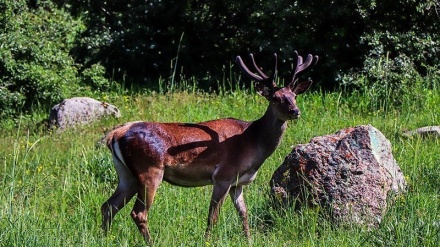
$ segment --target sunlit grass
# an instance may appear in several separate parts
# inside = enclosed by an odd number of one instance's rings
[[[240,233],[242,225],[228,197],[221,211],[220,218],[209,241],[203,238],[211,190],[210,186],[190,189],[177,187],[164,183],[160,186],[150,216],[150,228],[152,236],[157,246],[369,246],[436,246],[440,240],[440,156],[438,139],[403,138],[401,134],[403,130],[439,123],[440,104],[435,104],[440,98],[437,92],[431,92],[427,107],[415,107],[409,103],[397,109],[367,111],[361,107],[354,106],[370,99],[365,95],[359,95],[355,98],[339,93],[311,92],[298,97],[297,102],[303,113],[302,118],[295,122],[291,122],[281,145],[262,167],[255,182],[244,189],[250,217],[252,238],[249,242]],[[0,145],[0,246],[144,246],[142,239],[129,215],[133,202],[129,203],[116,217],[108,235],[104,237],[100,228],[100,206],[111,194],[118,183],[108,150],[97,143],[105,131],[120,123],[137,120],[176,122],[196,122],[225,117],[233,117],[252,121],[262,115],[267,106],[265,99],[252,92],[239,90],[229,93],[209,94],[192,90],[163,94],[148,92],[144,94],[106,95],[106,100],[118,106],[122,112],[122,119],[107,119],[95,124],[56,134],[46,133],[26,119],[17,127],[0,129],[3,141]],[[291,210],[280,213],[271,208],[268,202],[269,181],[274,171],[296,144],[308,142],[314,136],[331,134],[342,128],[370,123],[383,132],[393,145],[394,156],[401,167],[410,186],[408,193],[400,198],[387,214],[379,228],[369,231],[360,227],[340,228],[334,226],[319,213],[319,209]]]

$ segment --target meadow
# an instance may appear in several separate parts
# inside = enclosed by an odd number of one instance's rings
[[[281,145],[260,169],[256,181],[244,188],[250,219],[252,239],[246,240],[241,233],[241,222],[229,198],[225,202],[220,213],[220,218],[209,239],[203,238],[207,219],[209,201],[212,187],[184,188],[172,186],[164,182],[160,186],[149,217],[149,226],[155,246],[438,246],[440,238],[440,142],[438,138],[403,137],[403,131],[429,125],[438,125],[440,121],[440,94],[438,90],[424,90],[421,99],[415,95],[395,95],[389,97],[403,97],[399,106],[387,106],[386,100],[378,103],[377,107],[365,107],[372,99],[368,93],[344,92],[328,93],[314,90],[298,97],[297,101],[303,115],[298,121],[290,122]],[[101,222],[100,206],[112,194],[117,184],[117,177],[112,165],[110,152],[98,142],[105,132],[120,123],[136,120],[174,122],[196,122],[225,117],[233,117],[251,121],[261,117],[267,106],[265,99],[250,90],[241,89],[211,94],[195,90],[176,90],[166,93],[157,93],[149,91],[109,93],[101,95],[100,99],[114,104],[120,108],[123,117],[119,119],[107,119],[92,125],[69,130],[59,134],[48,133],[36,124],[46,113],[42,112],[17,120],[15,124],[5,123],[1,124],[0,160],[0,246],[144,246],[144,242],[129,214],[133,204],[133,200],[115,217],[108,236],[104,235],[99,227]],[[309,142],[314,136],[331,134],[343,128],[371,123],[391,141],[394,156],[403,171],[409,185],[407,193],[403,195],[392,205],[378,228],[370,230],[359,226],[337,227],[327,220],[317,208],[275,210],[269,202],[269,181],[273,173],[296,144]]]

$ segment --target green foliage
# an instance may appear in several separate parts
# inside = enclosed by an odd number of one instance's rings
[[[339,77],[340,85],[357,89],[370,94],[372,99],[370,107],[387,107],[391,105],[401,105],[404,97],[424,97],[423,90],[438,87],[439,66],[440,44],[440,28],[437,24],[440,18],[436,10],[439,7],[437,1],[422,1],[372,2],[365,4],[361,12],[365,19],[369,21],[368,29],[362,34],[360,42],[367,47],[362,68],[355,68],[342,72]]]
[[[25,100],[23,95],[22,95],[18,92],[12,92],[8,89],[6,84],[4,83],[3,82],[0,86],[0,119],[1,119],[14,116],[17,112],[17,108],[19,108],[23,106]]]
[[[360,18],[352,9],[357,5],[351,1],[344,1],[335,3],[326,1],[295,1],[279,0],[275,2],[255,1],[212,1],[208,2],[198,1],[156,1],[148,2],[140,1],[99,2],[81,1],[72,3],[73,13],[83,13],[87,23],[87,30],[83,34],[77,55],[82,61],[102,64],[118,78],[124,77],[130,82],[141,84],[150,83],[149,79],[169,78],[177,65],[178,76],[186,78],[194,76],[198,78],[200,87],[207,87],[226,74],[236,55],[244,55],[248,52],[257,53],[262,67],[271,68],[273,63],[264,59],[276,51],[282,58],[279,63],[280,77],[290,77],[293,51],[298,50],[302,53],[316,53],[324,59],[320,66],[320,73],[313,76],[319,81],[333,76],[337,71],[361,64],[362,53],[359,49],[358,40],[362,31]],[[178,55],[179,64],[175,64]]]
[[[0,112],[3,112],[2,117],[18,114],[29,109],[34,104],[47,105],[56,102],[75,91],[77,84],[77,69],[69,53],[77,34],[82,27],[79,22],[72,19],[68,13],[55,8],[49,3],[35,9],[29,9],[25,1],[6,1],[1,4],[4,11],[1,19],[0,26],[4,30],[0,35],[0,68],[1,72],[0,83],[2,89],[0,105]],[[15,107],[10,107],[12,102]]]
[[[0,5],[2,12],[0,19],[0,27],[3,31],[0,36],[0,119],[12,118],[20,114],[31,112],[33,106],[37,106],[47,108],[64,98],[72,96],[81,92],[80,82],[89,83],[92,89],[108,89],[108,81],[104,76],[104,69],[98,65],[93,65],[89,68],[83,68],[75,62],[70,53],[75,46],[77,36],[84,28],[83,24],[80,19],[76,19],[62,8],[58,8],[49,1],[41,1],[33,5],[24,1],[3,1]],[[84,69],[80,75],[79,69]]]
[[[419,1],[411,0],[393,2],[361,1],[344,0],[336,1],[317,0],[309,1],[209,1],[131,1],[125,0],[114,2],[71,1],[71,12],[83,16],[86,21],[87,29],[83,34],[76,56],[86,63],[101,63],[118,80],[123,78],[130,83],[151,85],[158,77],[175,81],[175,76],[185,78],[196,77],[200,87],[209,87],[225,75],[229,76],[230,71],[226,69],[234,63],[234,57],[249,52],[257,53],[262,68],[271,68],[271,61],[265,61],[273,52],[277,52],[282,60],[279,62],[280,76],[288,79],[292,64],[292,55],[294,50],[298,50],[302,53],[315,53],[322,58],[312,77],[324,88],[334,88],[344,78],[343,85],[352,85],[346,81],[355,81],[358,73],[370,73],[370,67],[387,59],[395,62],[394,68],[401,66],[403,71],[413,70],[409,75],[416,73],[424,77],[431,66],[439,65],[439,17],[437,13],[438,1],[432,0]],[[377,81],[376,75],[367,75],[366,79],[371,79],[371,84],[382,83]],[[395,84],[400,79],[391,75],[389,84]]]
[[[105,1],[71,0],[67,1],[51,0],[25,2],[27,1],[5,1],[0,4],[0,27],[4,30],[0,35],[0,118],[12,117],[28,111],[32,105],[40,105],[47,108],[62,98],[77,94],[90,95],[113,89],[111,82],[157,89],[157,80],[162,80],[166,90],[186,86],[181,84],[189,81],[199,89],[218,90],[217,85],[222,84],[230,88],[239,88],[234,84],[240,75],[234,64],[235,56],[255,52],[258,65],[265,69],[272,67],[271,53],[277,52],[279,56],[279,75],[282,81],[290,80],[293,61],[293,51],[297,50],[302,54],[312,53],[320,56],[320,61],[311,73],[316,85],[326,90],[343,86],[346,90],[368,92],[372,98],[372,108],[401,104],[402,100],[397,96],[387,102],[379,102],[389,95],[421,94],[420,83],[430,89],[438,85],[440,57],[440,30],[438,10],[440,6],[436,0],[368,1],[338,0],[290,1],[286,0],[266,1],[155,1],[131,0]]]
[[[94,90],[108,90],[110,87],[110,82],[105,76],[105,69],[102,65],[98,64],[94,64],[89,68],[84,69],[81,74],[82,76],[82,83],[89,86]]]
[[[379,59],[366,59],[363,72],[344,75],[341,79],[341,85],[345,87],[351,87],[350,91],[359,91],[370,96],[371,99],[365,107],[370,110],[385,109],[394,106],[401,106],[406,97],[423,97],[422,90],[429,88],[430,82],[420,75],[415,68],[413,64],[408,57],[403,54],[391,60],[388,55],[380,56]]]

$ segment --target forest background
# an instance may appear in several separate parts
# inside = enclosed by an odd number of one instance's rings
[[[262,68],[272,68],[271,53],[278,53],[280,78],[287,81],[293,65],[294,49],[303,54],[312,53],[320,56],[319,66],[309,75],[315,80],[314,89],[328,91],[343,90],[370,92],[373,103],[389,95],[411,94],[417,87],[430,88],[438,82],[440,77],[440,27],[439,2],[435,0],[366,1],[362,0],[256,1],[190,1],[155,1],[133,0],[103,1],[75,0],[19,1],[5,0],[0,3],[0,106],[0,119],[12,119],[29,114],[38,109],[46,111],[64,98],[80,95],[94,95],[117,88],[147,88],[153,90],[162,90],[182,84],[196,85],[198,89],[210,92],[218,92],[220,84],[233,89],[240,75],[234,63],[235,56],[254,53]],[[399,97],[395,97],[389,104],[401,104]],[[243,86],[250,87],[249,81],[245,81]]]

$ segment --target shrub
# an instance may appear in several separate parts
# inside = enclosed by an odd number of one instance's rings
[[[89,68],[84,69],[81,73],[81,80],[83,84],[90,86],[93,91],[98,90],[108,90],[110,87],[110,82],[105,76],[105,69],[102,65],[98,64],[94,64]]]
[[[365,4],[361,12],[366,20],[370,21],[369,26],[360,38],[360,43],[366,47],[363,66],[358,68],[341,72],[338,78],[340,85],[365,92],[371,96],[370,107],[375,108],[382,108],[390,105],[401,106],[406,97],[425,97],[423,90],[436,87],[439,74],[434,71],[439,71],[440,39],[440,30],[438,26],[433,24],[440,19],[435,12],[435,1],[415,1],[409,0],[394,2],[372,2]],[[383,18],[378,18],[379,14]]]
[[[36,6],[28,5],[26,1],[5,1],[0,4],[1,15],[0,20],[0,27],[3,31],[0,36],[0,118],[10,118],[26,112],[34,105],[48,107],[58,102],[63,98],[74,95],[80,91],[78,71],[79,67],[75,62],[70,53],[75,44],[76,37],[84,28],[81,21],[73,18],[69,13],[60,8],[55,7],[50,1],[42,1]],[[98,78],[93,77],[92,83],[105,83]]]

